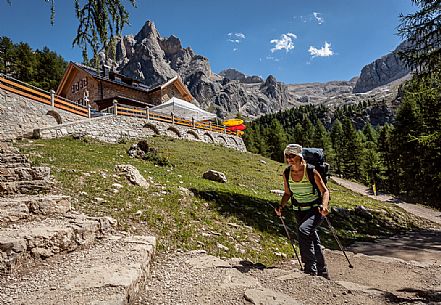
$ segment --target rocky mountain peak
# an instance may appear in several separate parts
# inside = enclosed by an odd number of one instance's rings
[[[359,78],[353,90],[354,93],[363,93],[386,84],[388,84],[395,80],[399,79],[410,73],[410,69],[405,64],[399,57],[398,53],[403,50],[408,46],[408,42],[405,41],[398,46],[393,52],[386,55],[363,67]]]
[[[220,72],[219,73],[220,76],[224,76],[223,77],[228,79],[229,80],[234,80],[243,81],[246,77],[246,75],[240,72],[235,69],[231,68],[227,69],[226,69]]]
[[[151,39],[154,38],[158,39],[160,37],[159,33],[156,28],[153,22],[149,20],[148,19],[142,28],[135,37],[136,42],[140,42],[147,38]]]
[[[277,82],[276,78],[272,75],[269,75],[265,81],[265,84],[264,85],[268,87],[271,86],[276,86]]]
[[[228,81],[229,80],[236,80],[242,83],[246,83],[250,84],[255,83],[262,83],[263,79],[258,76],[252,75],[254,76],[248,76],[241,72],[235,69],[230,68],[220,72],[219,75],[223,77]]]

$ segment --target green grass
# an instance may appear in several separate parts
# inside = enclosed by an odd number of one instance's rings
[[[271,193],[271,189],[283,189],[282,173],[285,165],[251,153],[243,153],[220,146],[160,137],[148,138],[149,145],[157,149],[160,157],[166,158],[172,166],[162,167],[145,160],[130,158],[126,152],[133,143],[119,144],[106,144],[91,140],[75,140],[69,138],[18,143],[22,152],[26,152],[35,165],[50,166],[60,192],[71,196],[75,209],[93,216],[109,215],[117,219],[119,228],[136,234],[153,234],[158,237],[158,251],[203,249],[212,254],[227,257],[241,257],[250,261],[272,264],[281,259],[277,251],[292,257],[292,249],[273,210],[281,198]],[[353,215],[348,219],[333,215],[329,216],[345,244],[355,240],[366,240],[424,225],[397,207],[357,195],[330,182],[331,205],[352,209],[359,204],[374,210],[374,220],[368,221]],[[148,189],[132,185],[114,169],[117,164],[133,164],[144,177],[153,181]],[[226,174],[228,182],[224,184],[203,179],[202,174],[211,168]],[[335,249],[335,242],[327,229],[322,229],[322,238],[324,245]],[[287,222],[293,230],[292,213],[287,211]],[[118,192],[114,192],[113,183],[124,185]],[[226,246],[228,250],[219,249],[218,244]]]

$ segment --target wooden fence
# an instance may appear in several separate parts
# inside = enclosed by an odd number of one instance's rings
[[[4,75],[0,73],[0,88],[5,90],[60,109],[85,117],[91,117],[91,112],[90,105],[82,105],[76,102],[64,98],[60,96],[56,96],[53,91],[49,92],[43,90],[20,81]],[[103,110],[102,112],[109,113],[116,115],[142,118],[169,123],[177,125],[181,125],[193,128],[207,130],[215,132],[239,136],[238,132],[227,130],[224,125],[218,125],[208,121],[200,121],[188,120],[174,116],[173,114],[167,115],[149,111],[149,108],[142,108],[125,105],[119,105],[118,103],[114,103],[114,105]]]
[[[81,116],[88,117],[89,113],[88,107],[55,95],[54,92],[48,92],[17,80],[0,74],[0,88],[5,90],[40,102]]]

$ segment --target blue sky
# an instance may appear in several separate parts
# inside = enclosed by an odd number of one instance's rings
[[[396,33],[400,13],[407,14],[416,11],[410,0],[305,0],[301,1],[293,0],[240,0],[206,1],[198,0],[176,1],[150,1],[137,0],[137,8],[129,8],[130,16],[130,25],[125,28],[123,34],[136,34],[147,20],[152,20],[163,37],[174,35],[180,39],[184,47],[191,47],[195,52],[208,58],[213,71],[218,72],[227,68],[234,68],[248,75],[258,75],[264,78],[271,74],[281,81],[287,83],[322,82],[333,80],[347,80],[359,74],[363,66],[395,49],[402,39]],[[55,26],[50,26],[50,5],[42,0],[12,0],[12,6],[8,5],[6,0],[0,0],[0,36],[7,36],[15,42],[27,42],[33,49],[40,49],[46,46],[55,51],[69,61],[81,61],[81,52],[78,47],[72,48],[72,43],[77,27],[72,0],[56,0]]]

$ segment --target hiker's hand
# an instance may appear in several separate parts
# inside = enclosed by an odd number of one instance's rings
[[[328,215],[329,213],[329,208],[327,207],[320,206],[319,209],[320,214],[324,217]]]
[[[275,208],[275,211],[276,215],[280,217],[282,214],[282,206],[277,206],[279,207]]]

